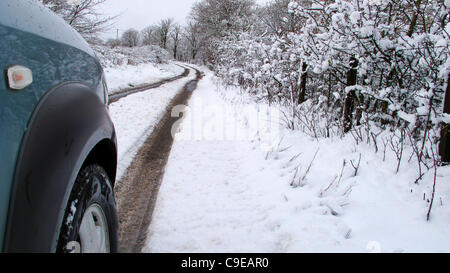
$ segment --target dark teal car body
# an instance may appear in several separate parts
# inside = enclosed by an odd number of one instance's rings
[[[52,252],[56,250],[59,230],[72,186],[81,167],[88,160],[95,161],[104,167],[113,182],[115,178],[116,164],[116,139],[114,127],[108,115],[107,100],[102,68],[93,51],[81,36],[61,19],[36,1],[30,0],[0,0],[0,64],[3,71],[0,75],[0,249],[5,252]],[[29,68],[33,74],[33,83],[22,90],[12,90],[9,86],[5,70],[13,65],[20,65]]]

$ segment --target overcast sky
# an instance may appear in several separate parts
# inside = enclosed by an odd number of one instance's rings
[[[119,29],[119,36],[126,30],[130,28],[141,30],[147,26],[158,22],[162,19],[168,18],[172,18],[178,23],[183,24],[190,12],[192,4],[200,0],[106,0],[102,14],[111,16],[119,14],[123,14],[118,19],[113,29],[103,35],[103,38],[115,38],[117,29]],[[269,0],[256,0],[256,2],[261,4],[271,1]]]

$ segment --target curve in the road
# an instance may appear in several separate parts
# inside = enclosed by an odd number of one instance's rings
[[[168,159],[173,142],[171,132],[173,124],[179,119],[171,116],[171,110],[175,105],[186,105],[192,93],[196,88],[198,81],[202,78],[203,74],[198,70],[192,67],[196,72],[196,79],[188,82],[180,92],[173,98],[164,115],[148,138],[138,152],[129,168],[115,190],[118,211],[119,225],[119,240],[121,252],[140,252],[144,245],[162,179],[164,174],[164,170]]]
[[[167,83],[172,82],[177,80],[188,76],[190,72],[189,68],[178,65],[179,66],[183,68],[184,68],[184,72],[180,75],[169,78],[164,79],[157,82],[153,83],[146,84],[131,88],[123,89],[113,94],[109,95],[109,103],[113,103],[117,101],[122,98],[132,94],[144,91],[151,89],[157,88]]]

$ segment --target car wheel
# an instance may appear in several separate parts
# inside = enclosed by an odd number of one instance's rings
[[[118,224],[113,190],[108,176],[103,168],[95,164],[83,168],[77,178],[71,194],[68,203],[60,232],[57,251],[62,252],[100,253],[117,252],[118,248]]]

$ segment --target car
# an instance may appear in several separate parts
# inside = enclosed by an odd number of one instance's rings
[[[108,94],[102,67],[94,52],[82,37],[59,17],[37,1],[1,0],[0,5],[0,63],[4,72],[0,76],[0,244],[2,252],[116,252],[118,248],[118,224],[114,194],[117,159],[117,146],[116,133],[108,109]]]

